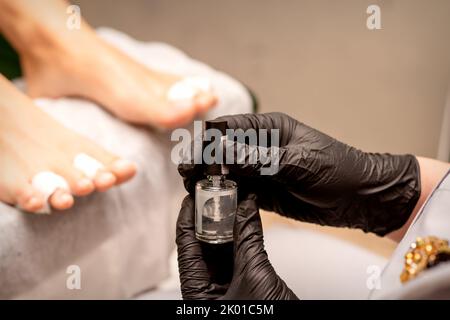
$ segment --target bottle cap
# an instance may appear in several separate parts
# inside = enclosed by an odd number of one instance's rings
[[[227,123],[226,121],[218,120],[208,120],[210,121],[205,121],[205,130],[211,129],[215,129],[219,130],[222,134],[224,136],[226,135]]]
[[[205,174],[208,175],[221,175],[228,174],[228,169],[224,164],[220,164],[215,163],[211,164],[207,164],[205,170]],[[205,121],[205,132],[209,129],[215,129],[219,130],[222,134],[222,136],[226,136],[227,123],[226,121],[216,120],[212,120],[208,121]],[[203,141],[203,149],[214,141],[213,137],[211,141]],[[211,155],[215,157],[214,151],[213,151]]]

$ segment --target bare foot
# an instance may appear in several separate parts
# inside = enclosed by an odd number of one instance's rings
[[[39,212],[46,204],[46,200],[42,193],[33,186],[31,180],[40,172],[51,171],[66,180],[70,190],[58,189],[47,199],[51,207],[60,210],[68,209],[74,204],[74,196],[83,196],[95,191],[104,191],[131,178],[135,173],[136,169],[134,164],[116,157],[89,140],[69,130],[50,117],[34,105],[31,100],[20,92],[0,75],[0,201],[14,205],[18,205],[26,211]],[[85,154],[99,161],[104,166],[93,177],[89,177],[74,167],[74,158],[80,154]]]
[[[21,56],[22,65],[27,83],[28,94],[33,97],[43,96],[56,98],[63,96],[80,96],[95,101],[120,118],[133,123],[150,124],[158,127],[171,128],[187,123],[198,113],[204,112],[216,104],[216,98],[212,93],[199,90],[192,102],[187,105],[180,106],[168,100],[168,93],[170,88],[181,79],[176,76],[154,71],[140,64],[105,42],[87,27],[83,26],[85,31],[76,31],[68,36],[56,38],[49,34],[47,39],[40,41],[44,46],[29,51]]]

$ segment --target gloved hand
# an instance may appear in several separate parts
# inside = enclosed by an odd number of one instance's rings
[[[279,129],[280,144],[279,153],[279,171],[269,176],[261,175],[261,168],[270,166],[270,159],[260,157],[263,150],[254,149],[251,153],[257,160],[255,164],[251,164],[249,155],[244,156],[245,164],[229,164],[230,178],[238,183],[240,190],[247,189],[258,196],[258,204],[260,208],[278,213],[299,220],[324,225],[343,227],[359,228],[366,232],[373,232],[379,235],[384,235],[401,227],[408,219],[420,196],[420,175],[418,162],[414,156],[371,153],[364,152],[340,142],[284,114],[278,113],[250,114],[229,116],[218,118],[226,121],[230,129],[268,129]],[[203,177],[203,166],[188,163],[179,165],[178,169],[183,178],[187,190],[193,192],[196,181]],[[235,159],[243,157],[242,151],[249,151],[249,146],[234,142]]]
[[[276,273],[268,259],[267,253],[264,248],[262,226],[254,195],[248,197],[239,204],[236,215],[234,227],[234,243],[215,245],[205,243],[196,239],[195,234],[194,216],[195,212],[194,202],[190,195],[184,199],[177,223],[176,241],[178,249],[178,260],[182,295],[184,299],[244,299],[255,300],[298,299],[295,295],[280,278]]]

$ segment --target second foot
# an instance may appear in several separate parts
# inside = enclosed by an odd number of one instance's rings
[[[41,212],[46,211],[47,206],[60,210],[68,209],[73,206],[76,196],[81,197],[96,191],[105,191],[132,178],[136,172],[136,168],[133,163],[119,158],[87,139],[66,128],[35,106],[32,101],[0,76],[0,109],[2,116],[0,120],[0,201],[20,207],[29,212]]]
[[[21,57],[28,88],[28,92],[32,97],[45,96],[55,98],[65,96],[80,96],[95,101],[120,118],[133,123],[146,124],[164,128],[173,128],[187,123],[197,114],[207,111],[216,104],[217,98],[203,81],[184,81],[180,77],[155,71],[140,64],[102,40],[86,25],[85,31],[74,34],[72,39],[56,39],[49,33],[45,48],[33,50]]]

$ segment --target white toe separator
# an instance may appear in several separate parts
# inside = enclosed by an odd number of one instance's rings
[[[194,101],[195,96],[201,92],[205,92],[207,93],[212,92],[212,87],[211,82],[208,78],[195,76],[187,77],[173,84],[169,90],[167,94],[167,99],[171,102],[175,104],[180,107],[190,107]]]
[[[90,179],[94,179],[98,171],[105,167],[102,163],[88,155],[83,153],[80,153],[74,157],[73,163],[74,167],[83,173],[86,177]]]
[[[62,177],[50,171],[43,171],[36,174],[32,179],[31,184],[37,191],[43,195],[45,202],[44,207],[35,213],[46,214],[51,214],[51,208],[48,202],[49,197],[58,189],[71,190],[66,180]]]

